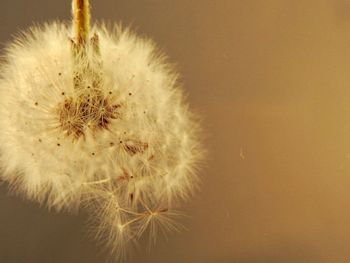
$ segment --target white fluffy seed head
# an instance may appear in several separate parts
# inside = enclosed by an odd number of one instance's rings
[[[196,167],[203,154],[198,139],[198,125],[185,102],[177,80],[177,75],[151,41],[141,38],[119,27],[109,31],[103,25],[92,28],[93,35],[82,56],[74,47],[74,42],[69,39],[73,30],[60,22],[33,28],[8,47],[5,56],[6,60],[1,66],[0,93],[0,141],[2,177],[27,198],[38,201],[56,209],[79,207],[84,200],[101,203],[101,207],[109,207],[101,221],[102,227],[118,225],[121,218],[111,212],[114,208],[106,206],[106,198],[97,198],[102,193],[120,203],[123,209],[139,214],[142,206],[166,201],[169,210],[176,200],[187,197],[197,184]],[[116,240],[121,236],[118,231],[113,236]]]

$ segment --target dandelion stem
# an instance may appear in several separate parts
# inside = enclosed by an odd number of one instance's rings
[[[73,0],[72,4],[72,8],[73,22],[76,43],[79,45],[84,45],[87,41],[89,36],[90,24],[90,11],[89,0]]]

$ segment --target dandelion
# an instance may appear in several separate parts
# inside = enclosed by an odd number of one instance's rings
[[[187,198],[198,184],[196,173],[198,163],[202,157],[202,150],[198,138],[198,122],[187,106],[178,81],[178,75],[168,63],[166,57],[158,51],[152,41],[142,38],[119,26],[109,29],[102,25],[96,25],[90,28],[90,12],[88,0],[73,0],[73,26],[58,22],[50,23],[37,27],[33,27],[8,46],[1,68],[0,85],[0,160],[2,171],[1,178],[9,183],[15,191],[32,200],[46,204],[49,208],[74,210],[86,206],[91,213],[91,220],[96,226],[96,237],[103,240],[117,255],[122,253],[125,244],[138,238],[149,227],[154,232],[155,223],[164,224],[168,228],[175,228],[172,220],[167,217],[178,200]]]

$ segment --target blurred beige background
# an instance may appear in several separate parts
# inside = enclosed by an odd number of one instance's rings
[[[137,32],[152,37],[179,67],[192,107],[202,115],[207,137],[206,145],[210,153],[207,166],[202,173],[202,189],[183,209],[192,217],[183,221],[189,230],[183,233],[170,235],[169,239],[160,238],[156,246],[149,253],[144,243],[130,262],[204,263],[317,262],[350,262],[350,4],[349,0],[216,0],[92,0],[94,18],[131,24]],[[85,237],[84,226],[85,215],[56,214],[7,194],[6,186],[2,186],[0,192],[0,263],[46,263],[105,262],[106,256],[94,242]],[[3,45],[11,39],[11,35],[31,24],[57,18],[67,20],[70,16],[70,0],[50,1],[0,0],[0,40]]]

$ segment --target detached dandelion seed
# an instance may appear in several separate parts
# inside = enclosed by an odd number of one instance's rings
[[[117,257],[123,255],[125,244],[134,242],[150,226],[150,235],[156,233],[154,227],[157,222],[166,229],[176,229],[171,218],[167,217],[180,200],[188,197],[197,186],[197,168],[203,154],[198,134],[199,126],[195,116],[189,110],[177,81],[178,75],[168,63],[166,57],[158,51],[152,41],[137,36],[130,31],[119,26],[109,29],[102,25],[90,26],[90,8],[88,0],[72,0],[73,22],[71,27],[59,22],[48,23],[38,27],[33,27],[7,47],[5,56],[6,60],[1,66],[0,85],[0,161],[2,170],[1,177],[26,198],[45,204],[51,208],[73,210],[84,207],[90,212],[96,238],[102,240]]]

